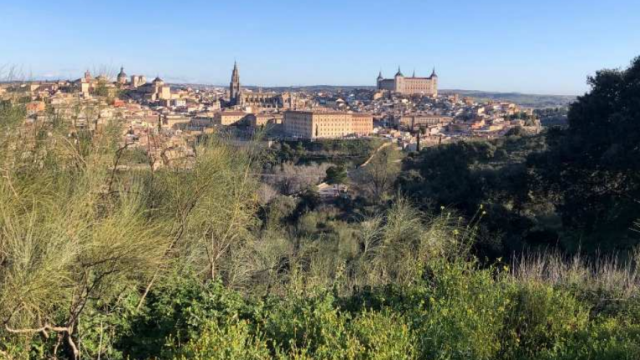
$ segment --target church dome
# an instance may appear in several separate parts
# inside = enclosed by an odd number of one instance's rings
[[[117,76],[119,77],[117,78],[126,78],[127,76],[123,69],[123,67],[121,67],[120,71]]]

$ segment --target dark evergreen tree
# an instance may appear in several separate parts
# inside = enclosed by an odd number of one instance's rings
[[[569,127],[565,130],[557,130],[548,132],[549,153],[531,157],[530,162],[548,192],[558,196],[558,208],[562,216],[564,226],[574,234],[576,239],[589,248],[616,249],[625,249],[637,243],[637,234],[631,230],[633,224],[640,216],[640,58],[636,58],[627,70],[602,70],[588,80],[592,89],[571,106],[568,117]]]

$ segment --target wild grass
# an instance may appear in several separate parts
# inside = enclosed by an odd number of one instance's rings
[[[621,260],[620,256],[613,255],[590,258],[583,257],[579,254],[567,257],[556,251],[549,250],[542,252],[524,254],[514,259],[512,266],[514,279],[519,282],[526,283],[540,283],[552,286],[577,289],[594,294],[602,294],[602,296],[610,296],[612,300],[624,300],[640,296],[640,249],[635,249],[628,258]]]

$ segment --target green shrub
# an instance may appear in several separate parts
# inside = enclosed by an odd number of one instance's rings
[[[340,314],[334,306],[334,297],[328,293],[308,298],[293,298],[273,304],[264,314],[264,331],[274,348],[281,354],[292,354],[296,357],[313,356],[313,358],[345,358],[348,353],[356,354],[357,350],[353,337],[349,334],[346,325],[349,316]]]
[[[250,360],[265,359],[271,358],[266,342],[262,339],[251,334],[250,326],[246,321],[232,322],[224,323],[221,327],[215,320],[207,323],[202,334],[201,334],[181,348],[177,343],[178,349],[173,357],[177,359],[209,360],[224,359]]]
[[[636,323],[632,323],[627,320],[615,318],[609,318],[605,319],[597,319],[585,329],[576,333],[556,354],[551,354],[539,357],[542,359],[565,360],[631,360],[640,359],[640,326]]]
[[[506,324],[509,333],[505,337],[506,343],[505,347],[507,358],[528,359],[537,359],[543,357],[552,358],[563,351],[573,340],[574,334],[586,331],[589,320],[589,308],[580,302],[568,291],[557,289],[541,283],[520,284],[514,299],[515,303],[510,312]]]
[[[475,260],[450,260],[429,261],[421,279],[413,284],[369,288],[341,298],[334,292],[321,289],[297,291],[261,299],[240,296],[239,292],[226,289],[218,282],[203,286],[193,279],[179,278],[158,287],[150,294],[144,312],[131,320],[128,338],[118,344],[126,355],[136,358],[159,357],[163,358],[200,359],[236,358],[241,359],[490,359],[514,360],[537,359],[558,360],[581,359],[640,359],[640,327],[632,314],[638,311],[632,299],[617,307],[618,315],[610,311],[590,318],[591,306],[577,298],[570,289],[550,285],[543,282],[517,280],[496,267],[480,268]]]
[[[405,318],[393,312],[388,311],[380,312],[365,311],[350,323],[349,330],[361,345],[358,358],[363,359],[376,359],[380,360],[385,359],[391,360],[402,359],[417,359],[417,345],[416,340],[407,323]]]
[[[501,276],[495,277],[493,269],[477,270],[475,263],[455,262],[443,262],[434,264],[430,269],[431,290],[424,302],[423,308],[419,308],[413,316],[416,323],[417,336],[420,340],[421,358],[440,359],[493,359],[500,353],[502,341],[501,336],[504,330],[504,319],[511,306],[510,294],[511,288],[508,282],[501,280]]]
[[[116,347],[122,349],[126,355],[135,358],[158,357],[165,353],[167,349],[167,340],[171,339],[170,343],[177,344],[184,344],[199,337],[204,329],[211,326],[213,322],[220,324],[227,322],[231,319],[251,318],[250,311],[259,311],[260,306],[257,302],[247,306],[239,293],[226,289],[217,281],[203,286],[193,277],[181,277],[177,276],[166,279],[166,283],[159,286],[149,294],[144,307],[141,312],[130,318],[130,329],[121,329],[120,338],[117,342]]]

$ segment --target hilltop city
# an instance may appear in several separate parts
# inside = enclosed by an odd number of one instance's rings
[[[438,77],[435,67],[429,77],[405,76],[400,67],[392,78],[385,78],[381,70],[375,81],[375,87],[346,90],[337,89],[310,91],[265,91],[261,89],[242,87],[239,64],[233,64],[229,87],[173,85],[158,77],[150,81],[143,75],[128,75],[122,67],[114,79],[104,74],[95,75],[87,70],[78,80],[44,81],[20,81],[6,82],[0,85],[0,97],[7,98],[13,96],[28,97],[26,123],[50,121],[54,118],[73,117],[77,126],[95,129],[115,118],[122,121],[126,130],[122,139],[131,147],[140,148],[156,161],[157,166],[166,165],[174,157],[190,156],[188,144],[202,134],[224,131],[239,141],[250,139],[259,131],[268,140],[298,139],[303,140],[374,137],[396,144],[403,150],[414,151],[419,148],[471,138],[497,138],[514,131],[535,134],[541,131],[540,116],[531,108],[524,108],[512,102],[483,101],[453,93],[439,94]]]

